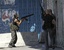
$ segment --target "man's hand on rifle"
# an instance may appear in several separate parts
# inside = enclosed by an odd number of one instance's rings
[[[28,17],[23,18],[20,20],[24,21],[24,20],[28,21],[28,18],[27,20]]]
[[[22,17],[21,20],[18,21],[22,22],[20,24],[25,20],[28,21],[28,17],[32,16],[33,15],[35,14],[29,14],[29,15]]]

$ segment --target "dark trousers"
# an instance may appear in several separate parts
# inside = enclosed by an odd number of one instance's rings
[[[12,31],[11,29],[11,40],[9,44],[10,45],[15,45],[17,41],[17,36],[16,31]]]
[[[50,44],[52,47],[55,43],[55,30],[53,29],[46,29],[45,31],[44,29],[45,37],[45,42],[46,50],[50,49],[49,48],[49,44],[48,35],[49,33],[50,41],[51,41]]]
[[[56,44],[56,28],[55,28],[53,29],[52,30],[52,35],[49,35],[52,37],[50,37],[52,41],[52,46],[55,46]]]

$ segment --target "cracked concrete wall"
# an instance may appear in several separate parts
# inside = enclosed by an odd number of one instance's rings
[[[63,5],[62,0],[57,0],[57,5],[58,9],[57,7],[58,11],[58,17],[57,15],[58,21],[57,19],[58,23],[57,21],[57,28],[58,26],[57,31],[57,42],[58,46],[63,46]]]

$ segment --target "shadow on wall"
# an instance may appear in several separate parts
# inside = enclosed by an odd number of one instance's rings
[[[31,47],[29,48],[34,48],[38,49],[42,47],[40,46],[42,45],[38,44],[38,34],[35,32],[22,32],[21,34],[26,45],[29,46]]]
[[[35,33],[27,32],[22,32],[21,34],[26,45],[29,46],[34,45],[38,43],[38,40],[37,33],[33,32]]]

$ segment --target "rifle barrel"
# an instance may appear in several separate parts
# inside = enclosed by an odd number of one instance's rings
[[[33,15],[35,14],[31,14],[21,17],[21,19],[32,16]]]

